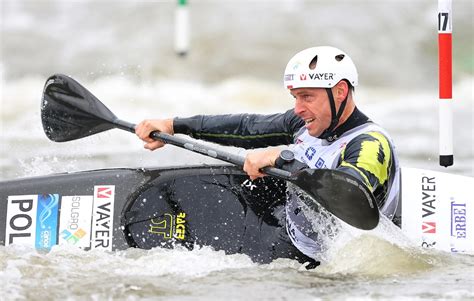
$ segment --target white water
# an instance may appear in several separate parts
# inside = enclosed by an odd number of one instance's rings
[[[281,86],[281,73],[288,57],[298,50],[314,44],[334,44],[350,52],[361,70],[361,85],[355,93],[359,108],[392,134],[403,166],[446,171],[438,165],[437,114],[436,36],[431,19],[437,8],[431,1],[343,2],[289,1],[269,2],[206,1],[192,4],[193,38],[190,56],[184,60],[176,58],[171,49],[173,4],[157,1],[74,1],[70,4],[46,1],[2,1],[0,164],[0,179],[110,167],[167,166],[210,162],[208,158],[168,146],[158,152],[147,152],[133,135],[115,130],[73,142],[55,143],[48,141],[41,128],[39,105],[43,85],[48,75],[59,72],[71,75],[99,98],[120,118],[133,122],[148,118],[243,112],[272,113],[291,108],[293,100]],[[113,253],[86,252],[61,246],[46,254],[16,246],[0,247],[0,300],[257,300],[383,300],[387,299],[408,300],[468,300],[474,298],[474,257],[417,249],[390,223],[383,221],[377,229],[369,233],[347,230],[335,241],[322,266],[310,271],[291,260],[278,260],[267,265],[257,265],[244,255],[229,255],[206,248],[192,251],[155,249],[149,251],[132,249]],[[472,2],[456,1],[455,41],[454,122],[455,165],[448,172],[474,176],[474,109],[472,59]]]
[[[332,255],[331,260],[314,270],[308,271],[294,261],[281,259],[265,265],[257,265],[244,255],[229,255],[206,248],[191,251],[155,249],[149,251],[136,249],[111,253],[96,251],[84,251],[64,246],[56,247],[46,254],[14,246],[0,247],[0,288],[5,300],[62,300],[68,298],[74,300],[157,300],[286,300],[290,299],[313,300],[338,299],[357,300],[374,299],[381,300],[394,298],[398,300],[445,299],[467,300],[473,297],[472,285],[473,257],[464,255],[449,255],[430,251],[423,251],[389,242],[386,233],[384,238],[366,234],[348,241]]]

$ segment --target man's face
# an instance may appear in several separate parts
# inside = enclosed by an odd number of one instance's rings
[[[329,127],[332,118],[328,95],[324,88],[296,88],[290,90],[290,94],[295,98],[295,103],[294,112],[305,121],[306,125],[305,126],[311,136],[317,137],[321,135],[323,131]]]

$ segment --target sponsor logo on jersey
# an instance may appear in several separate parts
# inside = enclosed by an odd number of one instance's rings
[[[113,222],[115,190],[115,185],[101,185],[99,186],[94,186],[94,199],[93,210],[92,233],[92,243],[91,248],[96,249],[101,249],[110,251],[112,250],[113,228]]]
[[[305,156],[309,159],[307,160],[311,160],[315,154],[316,153],[316,149],[314,147],[310,147],[306,149],[305,154]]]
[[[315,167],[319,169],[324,168],[325,168],[325,161],[321,158],[319,158],[316,163],[315,166]]]

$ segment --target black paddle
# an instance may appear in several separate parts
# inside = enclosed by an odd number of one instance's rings
[[[44,131],[50,140],[60,142],[78,139],[114,128],[125,130],[134,133],[135,125],[119,119],[91,93],[77,82],[68,76],[57,74],[50,77],[47,81],[44,88],[41,109],[41,114]],[[369,230],[377,226],[379,219],[379,211],[373,196],[366,186],[353,176],[338,171],[325,169],[305,169],[293,174],[283,170],[267,166],[264,170],[266,174],[280,178],[292,183],[308,194],[313,200],[340,219],[349,224],[360,229]],[[204,145],[189,137],[172,135],[153,131],[150,136],[154,139],[231,163],[242,167],[246,158],[211,146]],[[311,209],[319,206],[314,202],[308,200],[307,204]]]

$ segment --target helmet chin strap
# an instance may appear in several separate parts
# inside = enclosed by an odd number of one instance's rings
[[[330,125],[318,138],[322,139],[326,139],[327,141],[331,142],[337,139],[337,135],[333,132],[335,128],[339,122],[340,117],[341,117],[346,105],[349,93],[346,96],[343,102],[342,102],[338,112],[336,114],[336,107],[333,95],[332,90],[331,88],[326,88],[326,92],[327,92],[330,104],[331,112],[332,117]]]

